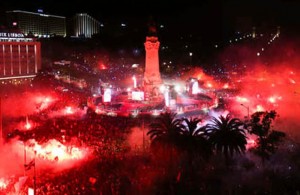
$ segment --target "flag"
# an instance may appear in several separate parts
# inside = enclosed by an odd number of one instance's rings
[[[27,181],[28,177],[29,176],[21,176],[23,177],[19,177],[19,187],[22,188],[26,181]]]
[[[14,185],[15,191],[18,193],[20,191],[20,187],[18,186],[20,186],[19,182],[16,182]]]
[[[21,190],[26,181],[28,177],[29,176],[22,176],[24,177],[19,177],[19,181],[14,184],[14,185],[16,192],[19,192],[20,190],[20,188]]]
[[[32,160],[27,164],[24,164],[24,165],[26,171],[30,170],[32,166],[35,166],[35,160],[34,159]]]

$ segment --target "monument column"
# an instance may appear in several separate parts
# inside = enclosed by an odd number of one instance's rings
[[[159,88],[162,83],[159,67],[159,56],[158,52],[160,44],[156,35],[156,29],[154,26],[150,26],[149,31],[150,36],[146,36],[146,40],[144,44],[146,53],[145,62],[144,83],[145,93],[149,95],[149,97],[157,97],[159,92]]]

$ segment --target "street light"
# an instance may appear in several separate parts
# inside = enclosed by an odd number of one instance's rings
[[[249,106],[245,106],[244,104],[239,104],[242,106],[246,108],[247,110],[247,118],[250,119],[249,108]]]

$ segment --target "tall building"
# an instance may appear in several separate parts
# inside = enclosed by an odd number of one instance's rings
[[[100,22],[95,19],[89,15],[85,13],[77,13],[73,18],[73,22],[72,20],[73,26],[73,36],[77,37],[90,38],[93,36],[91,35],[98,34],[100,31]]]
[[[64,16],[60,16],[52,15],[41,13],[37,13],[25,11],[18,10],[15,10],[11,11],[7,11],[6,13],[8,25],[9,28],[14,28],[16,27],[22,31],[25,35],[29,35],[31,34],[36,37],[42,37],[47,38],[53,36],[60,36],[65,37],[66,35],[66,19]]]
[[[150,25],[149,28],[149,33],[147,37],[146,35],[146,41],[144,44],[146,53],[145,62],[144,82],[144,86],[146,94],[151,100],[151,97],[155,97],[159,95],[159,88],[162,83],[159,66],[159,56],[158,52],[160,44],[160,43],[156,34],[156,28],[154,25]]]
[[[26,81],[31,80],[35,77],[41,67],[41,47],[39,42],[32,38],[26,38],[23,33],[14,32],[10,32],[7,30],[3,30],[0,33],[0,84],[8,84],[6,83],[19,84],[23,82],[21,81]]]

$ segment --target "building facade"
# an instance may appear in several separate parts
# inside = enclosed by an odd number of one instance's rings
[[[7,83],[16,84],[20,84],[24,81],[29,81],[33,79],[41,68],[41,47],[39,42],[32,38],[26,38],[23,33],[7,32],[0,32],[0,84],[9,84]]]
[[[65,37],[66,35],[66,18],[62,16],[51,15],[42,13],[37,13],[25,11],[18,10],[14,10],[12,11],[7,11],[6,13],[8,25],[9,28],[16,28],[16,27],[21,30],[21,32],[25,34],[25,36],[29,35],[33,35],[35,37],[39,37],[48,38],[52,36],[60,36]]]
[[[72,21],[73,25],[73,33],[72,33],[74,37],[90,38],[93,36],[91,35],[97,34],[100,32],[100,28],[101,26],[100,22],[95,19],[89,15],[85,13],[79,13],[74,16]]]

